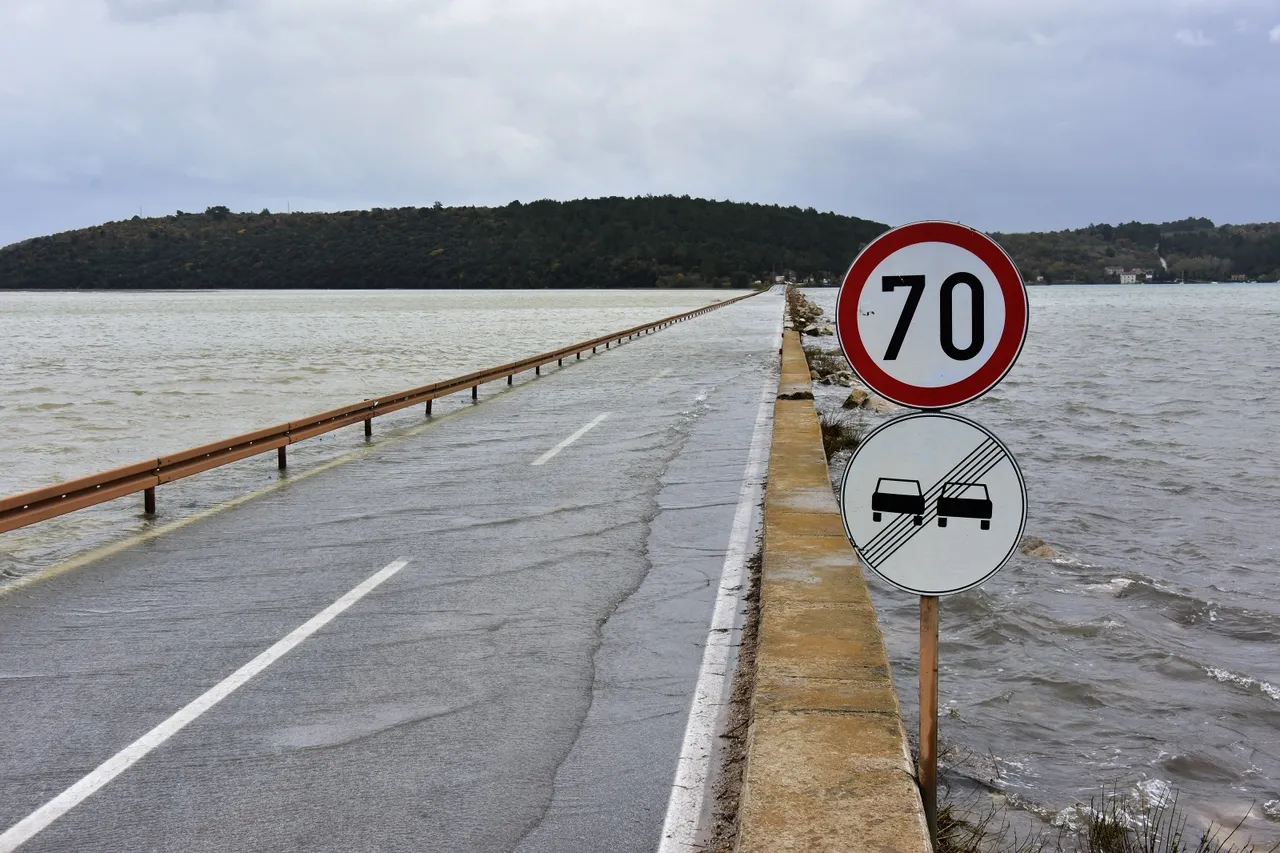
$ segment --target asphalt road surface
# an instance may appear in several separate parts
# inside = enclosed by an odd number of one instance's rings
[[[515,851],[657,851],[758,416],[775,387],[783,299],[775,291],[524,381],[481,388],[481,403],[363,456],[69,572],[0,596],[0,851]]]

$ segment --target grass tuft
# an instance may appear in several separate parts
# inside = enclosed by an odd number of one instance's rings
[[[1006,820],[997,820],[1000,814],[994,805],[989,804],[981,810],[971,809],[962,813],[950,803],[938,813],[938,826],[937,853],[1035,853],[1043,853],[1053,840],[1049,834],[1043,831],[1019,835]]]
[[[810,370],[818,373],[820,377],[850,372],[849,364],[840,352],[813,347],[805,347],[804,351]]]
[[[854,418],[840,413],[820,413],[819,417],[824,451],[828,462],[838,453],[855,450],[866,436],[868,426],[861,417]]]
[[[1018,835],[993,804],[961,810],[955,803],[946,805],[938,814],[938,853],[1125,853],[1279,853],[1280,843],[1265,848],[1236,838],[1245,818],[1231,829],[1212,823],[1197,835],[1188,825],[1187,813],[1178,807],[1176,794],[1153,802],[1113,790],[1091,799],[1089,805],[1077,804],[1073,811],[1078,820],[1055,820],[1056,834],[1043,830]]]

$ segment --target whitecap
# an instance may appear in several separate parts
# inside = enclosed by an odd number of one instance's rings
[[[1104,592],[1115,597],[1119,597],[1130,587],[1136,582],[1131,579],[1127,578],[1114,578],[1107,583],[1101,584],[1091,584],[1084,587],[1085,591],[1090,592]]]
[[[1159,808],[1171,803],[1173,796],[1173,788],[1170,782],[1154,778],[1141,780],[1135,785],[1134,792],[1135,798],[1142,808]]]
[[[1206,673],[1221,683],[1233,683],[1244,688],[1257,687],[1265,696],[1280,703],[1280,689],[1270,683],[1253,678],[1249,676],[1241,675],[1216,667],[1206,667]]]

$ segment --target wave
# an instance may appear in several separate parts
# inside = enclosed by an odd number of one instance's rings
[[[1206,673],[1217,681],[1223,683],[1232,683],[1247,689],[1255,687],[1273,701],[1280,702],[1280,688],[1269,683],[1249,676],[1237,674],[1217,667],[1209,666],[1205,667]]]

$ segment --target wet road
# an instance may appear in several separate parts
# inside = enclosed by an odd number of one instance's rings
[[[0,597],[0,830],[0,851],[504,851],[656,851],[758,417],[774,394],[782,304],[772,292],[517,385],[482,388],[482,405],[446,417],[421,433],[385,442],[367,455],[77,569]]]

